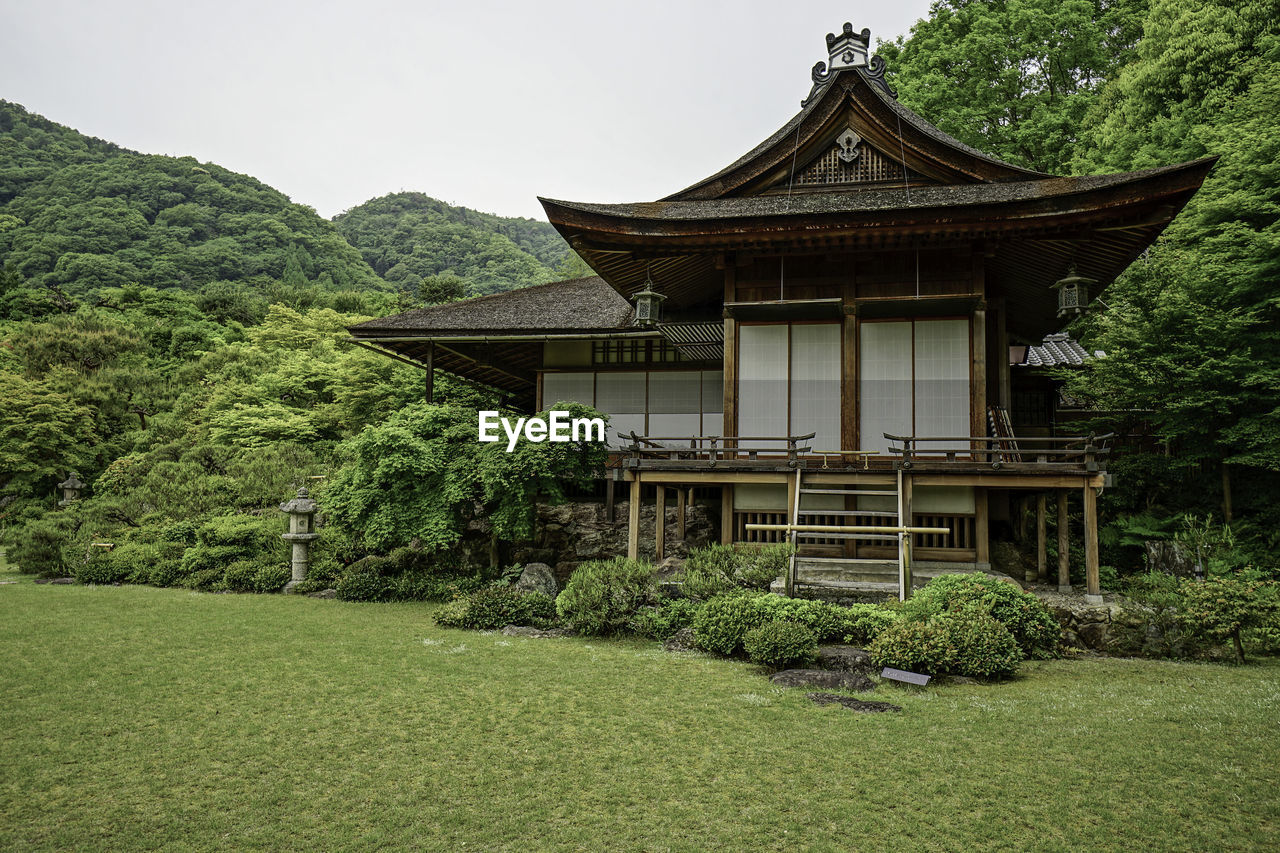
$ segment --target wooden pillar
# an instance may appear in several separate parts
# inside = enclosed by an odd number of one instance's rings
[[[677,527],[677,533],[679,541],[683,543],[686,537],[686,514],[687,510],[686,491],[684,488],[677,488],[677,508],[678,512]]]
[[[1036,495],[1036,522],[1037,562],[1034,577],[1029,571],[1027,581],[1047,582],[1048,578],[1047,565],[1046,507],[1046,495],[1042,491]]]
[[[732,544],[734,535],[733,524],[733,486],[725,483],[721,488],[721,534],[720,538],[721,544]]]
[[[1067,490],[1059,490],[1057,502],[1058,518],[1058,584],[1059,592],[1068,593],[1072,591],[1070,579],[1069,546],[1068,496],[1071,493]]]
[[[1085,485],[1084,490],[1084,523],[1086,574],[1086,602],[1091,597],[1095,597],[1100,604],[1101,591],[1100,587],[1097,518],[1097,490],[1091,485]]]
[[[971,410],[970,435],[978,437],[987,435],[986,412],[987,358],[986,349],[986,307],[979,307],[974,310],[971,335]],[[984,454],[979,457],[979,461],[989,461],[988,455]],[[978,449],[982,446],[974,442],[973,448]]]
[[[425,369],[426,375],[424,393],[425,402],[432,403],[434,396],[434,342],[428,344],[427,351],[425,357]]]
[[[913,479],[911,474],[900,470],[900,478],[901,506],[899,510],[899,525],[904,526],[913,526]],[[913,534],[907,533],[904,537],[903,557],[904,561],[903,571],[904,577],[903,600],[911,597],[913,588],[912,554],[913,540]]]
[[[998,370],[998,405],[1007,411],[1011,409],[1011,369],[1008,356],[1009,351],[1008,332],[1008,311],[1003,297],[999,303],[997,318],[995,363]]]
[[[846,306],[842,332],[841,410],[841,436],[839,449],[844,450],[860,449],[859,437],[858,374],[858,332],[857,317],[851,304]]]
[[[655,563],[663,560],[665,556],[665,515],[667,486],[659,483],[656,487],[655,541]]]
[[[641,483],[638,475],[631,481],[630,490],[628,524],[628,558],[633,560],[638,559],[638,553],[641,500]]]
[[[737,411],[737,398],[738,374],[736,320],[727,317],[723,319],[724,327],[723,378],[723,436],[738,436]],[[736,301],[736,270],[731,262],[725,270],[725,276],[723,300],[725,303]],[[733,488],[729,487],[730,494]]]
[[[988,496],[985,488],[976,487],[974,491],[975,503],[975,538],[976,562],[987,564],[989,570],[990,563],[989,518]]]
[[[607,521],[611,524],[615,522],[616,515],[615,496],[616,487],[612,472],[608,472],[606,480],[606,513]]]

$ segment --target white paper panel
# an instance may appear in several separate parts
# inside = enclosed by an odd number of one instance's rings
[[[841,361],[840,325],[836,323],[819,324],[796,324],[791,327],[790,401],[791,405],[789,435],[817,433],[808,445],[817,450],[840,450],[840,389]]]
[[[740,325],[739,329],[738,436],[783,436],[787,434],[787,401],[788,327],[784,325]],[[785,451],[785,443],[744,442],[742,446],[769,447]]]
[[[886,453],[890,443],[882,434],[912,435],[912,394],[911,379],[912,363],[911,322],[864,322],[859,326],[860,406],[860,449]]]
[[[646,374],[642,372],[599,372],[596,379],[596,408],[609,414],[641,414],[645,413],[646,393]]]
[[[701,398],[702,384],[700,372],[695,371],[654,371],[649,374],[649,413],[678,414],[699,413],[701,409]]]
[[[968,319],[915,321],[915,434],[922,437],[968,436],[970,432],[969,366],[970,362]],[[929,443],[921,448],[966,449],[969,442]]]
[[[544,373],[542,398],[544,409],[548,409],[558,402],[574,402],[594,406],[593,390],[594,374],[589,372],[566,372],[564,373]]]

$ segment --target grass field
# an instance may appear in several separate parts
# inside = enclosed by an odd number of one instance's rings
[[[777,690],[750,664],[668,653],[647,642],[518,639],[435,628],[430,605],[361,605],[283,596],[215,595],[137,587],[42,586],[9,573],[0,589],[0,849],[258,849],[779,850],[1259,850],[1280,848],[1280,662],[1243,667],[1095,659],[1033,663],[1010,684],[943,687],[910,694],[885,686],[870,696],[903,704],[902,714],[863,715],[810,705],[801,691]]]

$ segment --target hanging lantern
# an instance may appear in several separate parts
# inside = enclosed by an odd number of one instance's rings
[[[1052,287],[1058,291],[1058,308],[1057,317],[1077,316],[1083,313],[1088,307],[1088,289],[1090,285],[1096,284],[1097,280],[1079,275],[1073,262],[1069,268],[1066,277],[1054,283]]]
[[[661,303],[666,297],[654,291],[651,278],[647,271],[644,289],[634,295],[636,304],[635,321],[637,325],[646,326],[653,326],[661,320]]]

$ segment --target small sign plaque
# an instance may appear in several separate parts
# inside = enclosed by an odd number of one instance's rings
[[[927,675],[886,667],[881,672],[882,678],[923,686],[929,682],[931,677]]]

